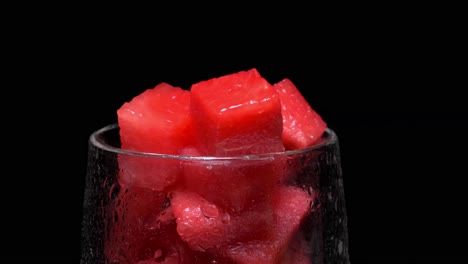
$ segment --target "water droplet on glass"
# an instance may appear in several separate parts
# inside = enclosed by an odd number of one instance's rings
[[[224,213],[221,219],[221,220],[223,224],[227,224],[230,220],[230,216],[229,213]]]
[[[159,248],[160,249],[156,249],[154,253],[154,257],[153,255],[155,261],[159,262],[163,262],[165,260],[166,256],[165,251],[163,249]]]
[[[109,194],[110,201],[111,200],[116,200],[121,189],[120,185],[115,183],[110,187]]]
[[[157,230],[161,229],[161,221],[158,219],[157,218],[155,225],[151,225],[149,228],[150,231]]]
[[[343,252],[343,241],[340,240],[338,243],[338,253],[341,255]]]
[[[195,249],[196,251],[205,252],[206,250],[202,247],[198,245],[199,246],[194,247],[197,249]]]
[[[211,204],[202,204],[200,208],[201,211],[205,217],[210,218],[214,218],[219,217],[219,212],[218,208],[215,205]]]

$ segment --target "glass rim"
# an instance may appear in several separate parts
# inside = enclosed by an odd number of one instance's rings
[[[320,149],[337,143],[338,139],[336,133],[331,128],[327,127],[318,143],[312,146],[299,149],[287,150],[280,152],[274,152],[255,154],[228,156],[196,156],[173,154],[168,154],[149,152],[143,152],[124,149],[112,145],[105,142],[101,137],[106,132],[119,128],[118,122],[103,127],[93,132],[89,138],[89,142],[94,146],[100,149],[117,154],[153,158],[166,159],[189,160],[198,160],[202,161],[213,160],[260,160],[271,159],[277,156],[292,156]]]

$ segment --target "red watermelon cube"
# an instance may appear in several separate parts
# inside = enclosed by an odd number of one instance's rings
[[[129,102],[124,103],[117,111],[122,147],[124,149],[146,152],[169,154],[176,154],[185,146],[192,141],[193,136],[190,132],[191,125],[190,108],[190,91],[179,88],[166,83],[160,83],[153,88],[147,90],[135,97]]]
[[[275,195],[274,204],[274,209],[276,222],[274,226],[270,227],[274,229],[274,235],[272,239],[263,241],[252,241],[247,243],[234,245],[226,250],[225,254],[237,263],[242,264],[252,264],[250,263],[263,264],[280,263],[287,251],[289,244],[298,231],[303,220],[309,211],[312,198],[308,192],[296,187],[280,187]]]
[[[163,83],[145,91],[128,102],[123,104],[117,111],[122,148],[128,150],[167,154],[178,154],[180,150],[191,143],[193,139],[192,126],[190,112],[190,91],[189,91]],[[120,155],[121,182],[129,186],[134,185],[159,190],[163,190],[176,181],[179,172],[176,161],[167,159],[159,159],[126,155]]]
[[[177,226],[177,231],[180,236],[193,250],[203,252],[215,252],[219,249],[228,245],[261,238],[271,237],[272,233],[273,219],[267,215],[271,210],[266,212],[261,208],[254,208],[245,211],[239,214],[233,214],[224,210],[209,202],[199,195],[193,192],[185,191],[177,191],[171,194],[171,203],[173,214],[176,220]]]
[[[262,77],[256,69],[246,70],[193,84],[191,88],[191,111],[197,134],[197,146],[203,155],[226,156],[252,154],[283,151],[282,137],[282,121],[280,99],[273,86]]]
[[[221,210],[215,205],[207,201],[197,194],[189,192],[179,192],[177,191],[171,194],[171,204],[174,216],[176,220],[178,233],[192,248],[192,249],[204,252],[206,249],[217,246],[226,236],[224,222],[229,221],[229,215]]]
[[[319,140],[326,129],[327,125],[316,111],[308,103],[292,81],[287,78],[273,85],[279,95],[281,101],[283,126],[283,132],[282,137],[285,148],[289,150],[302,148],[311,146]]]
[[[121,191],[113,206],[115,215],[112,219],[113,222],[109,224],[110,229],[105,244],[105,254],[109,263],[132,264],[136,264],[163,263],[168,264],[189,263],[191,264],[218,263],[235,264],[223,256],[217,256],[207,252],[193,251],[186,242],[184,242],[177,231],[176,220],[173,213],[173,208],[165,193],[159,192],[144,188],[132,187],[132,188]],[[179,213],[177,208],[175,213]]]
[[[166,213],[166,205],[165,207],[166,193],[155,191],[145,188],[133,187],[128,189],[121,189],[115,202],[112,207],[113,214],[109,224],[109,231],[105,246],[106,254],[111,263],[115,262],[122,263],[135,263],[145,257],[147,249],[150,248],[157,251],[158,247],[154,248],[155,241],[153,241],[156,235],[160,233],[166,235],[177,244],[177,235],[175,232],[174,217]],[[171,227],[174,231],[170,231]]]
[[[284,160],[279,157],[276,159],[245,159],[229,159],[186,161],[181,163],[183,173],[180,178],[179,185],[188,190],[198,194],[208,201],[215,204],[224,210],[231,212],[239,212],[249,208],[261,206],[266,210],[266,203],[270,205],[274,190],[282,176]],[[200,151],[193,147],[186,147],[181,153],[195,156],[199,155]]]

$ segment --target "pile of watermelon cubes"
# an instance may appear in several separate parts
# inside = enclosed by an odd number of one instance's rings
[[[310,211],[314,193],[302,188],[286,184],[288,175],[282,159],[241,159],[197,160],[157,159],[141,156],[123,156],[119,156],[119,182],[122,187],[115,208],[116,214],[106,245],[106,256],[110,263],[129,264],[171,263],[248,264],[303,264],[310,263],[310,249],[302,234],[298,231],[302,221]],[[272,85],[255,68],[195,83],[188,90],[165,83],[161,83],[143,92],[121,106],[117,111],[122,148],[127,150],[188,156],[230,157],[234,156],[253,155],[305,148],[316,144],[328,126],[306,101],[292,81],[286,78]]]

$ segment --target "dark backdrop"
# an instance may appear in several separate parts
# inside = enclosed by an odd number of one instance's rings
[[[24,133],[16,133],[20,147],[15,146],[11,152],[15,159],[29,164],[11,165],[13,170],[3,176],[10,183],[2,194],[5,206],[3,239],[7,242],[0,258],[10,259],[55,261],[59,263],[78,262],[80,252],[80,227],[88,137],[94,130],[116,121],[116,111],[125,101],[163,81],[186,88],[195,82],[255,67],[265,78],[273,83],[286,77],[295,82],[309,103],[339,135],[348,215],[351,262],[356,263],[468,260],[466,249],[468,233],[465,213],[466,189],[464,185],[468,126],[466,98],[462,91],[466,86],[466,58],[460,33],[456,28],[460,17],[447,15],[442,18],[436,13],[425,13],[416,8],[408,13],[392,12],[361,16],[331,17],[320,19],[292,14],[254,23],[238,21],[232,26],[217,27],[215,21],[197,24],[158,21],[151,27],[130,26],[125,22],[80,19],[74,20],[64,29],[44,30],[58,21],[31,29],[29,40],[36,44],[22,46],[15,61],[22,74],[14,76],[17,85],[13,108],[6,107],[5,122],[27,128]],[[16,112],[24,106],[27,112]]]

